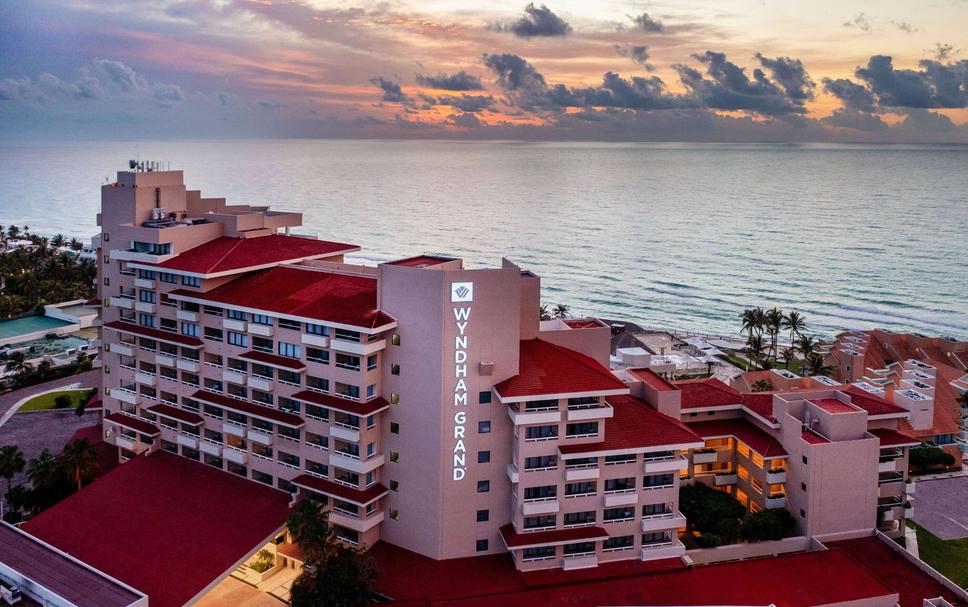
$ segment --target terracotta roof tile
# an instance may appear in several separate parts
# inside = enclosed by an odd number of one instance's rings
[[[118,412],[109,414],[104,417],[105,421],[111,422],[124,427],[148,436],[157,436],[161,433],[157,427],[148,421],[134,416]]]
[[[520,548],[544,545],[605,539],[610,536],[604,528],[592,526],[523,533],[517,533],[511,524],[500,527],[500,532],[507,548]]]
[[[628,387],[607,369],[592,358],[578,352],[538,339],[520,341],[520,361],[518,374],[495,385],[495,389],[502,399],[509,399],[549,395],[612,392],[619,390],[628,392]]]
[[[685,380],[673,382],[674,386],[679,389],[682,395],[681,400],[682,408],[700,408],[733,405],[741,404],[742,400],[738,391],[716,378],[705,378],[707,379]]]
[[[780,443],[766,432],[745,419],[741,418],[713,420],[688,424],[689,428],[697,434],[705,439],[724,437],[733,437],[747,445],[755,452],[766,458],[787,456],[786,452]]]
[[[292,479],[293,484],[327,495],[336,497],[359,505],[364,506],[386,495],[388,491],[384,485],[377,483],[363,490],[351,487],[307,474],[303,474]]]

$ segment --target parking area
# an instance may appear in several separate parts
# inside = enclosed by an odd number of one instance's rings
[[[968,476],[960,475],[947,478],[917,481],[915,494],[911,498],[914,508],[913,520],[938,538],[945,540],[968,538]]]

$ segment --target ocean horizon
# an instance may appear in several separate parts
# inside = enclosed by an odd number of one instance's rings
[[[428,252],[462,257],[470,267],[496,266],[504,256],[542,276],[543,301],[568,304],[574,314],[627,320],[654,327],[738,337],[740,311],[749,306],[792,308],[806,315],[809,331],[826,337],[844,329],[880,328],[968,338],[968,257],[963,252],[968,223],[968,146],[940,145],[632,143],[420,140],[234,140],[186,141],[0,142],[0,224],[28,225],[35,232],[89,238],[97,232],[98,186],[126,167],[129,158],[163,161],[184,172],[187,185],[209,197],[226,197],[229,204],[264,204],[305,213],[302,233],[363,246],[353,259],[373,263]]]

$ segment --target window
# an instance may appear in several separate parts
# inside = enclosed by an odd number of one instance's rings
[[[479,394],[479,404],[488,404],[492,402],[492,391],[481,391]]]
[[[391,422],[390,425],[390,432],[394,434],[399,434],[399,423],[395,422]]]
[[[219,317],[223,317],[223,310],[217,307],[206,305],[202,308],[205,314]]]
[[[161,329],[166,331],[173,332],[177,332],[178,328],[178,324],[176,320],[165,318],[161,318],[160,323]]]
[[[805,466],[807,464],[808,460],[807,456],[802,456],[802,462]]]
[[[395,333],[391,335],[391,344],[394,346],[400,346],[401,344],[401,339],[399,334]]]
[[[229,331],[227,340],[230,345],[242,347],[248,347],[248,337],[246,334],[230,331]]]
[[[324,393],[329,392],[329,381],[328,379],[311,376],[306,376],[306,387],[311,390]]]
[[[389,486],[390,490],[397,491],[399,490],[399,485],[398,481],[392,480],[391,479]]]
[[[270,316],[259,314],[253,313],[251,322],[255,324],[266,325],[273,325],[273,320]]]
[[[581,423],[566,424],[566,437],[579,437],[596,435],[598,432],[598,422],[585,422]]]
[[[745,444],[741,442],[737,441],[736,449],[738,453],[748,458],[750,455],[750,451],[749,447]]]
[[[159,281],[166,283],[173,284],[177,282],[177,275],[165,272],[161,272],[159,275]]]
[[[156,295],[155,291],[142,289],[139,292],[139,301],[147,303],[156,303]]]
[[[545,425],[541,426],[526,426],[525,435],[526,440],[542,440],[554,438],[558,436],[558,426],[554,425]]]
[[[565,496],[578,496],[594,494],[597,490],[595,481],[584,481],[582,482],[570,483],[565,485]]]
[[[478,455],[477,459],[478,463],[486,463],[490,462],[490,451],[486,450],[478,451]]]
[[[335,332],[334,338],[340,340],[361,343],[361,335],[359,332],[355,331],[340,329],[336,329]]]
[[[367,399],[369,399],[373,398],[376,394],[376,386],[375,384],[373,385],[368,385],[366,391],[366,395]]]
[[[246,312],[230,309],[226,311],[228,319],[239,320],[243,321],[246,320]]]
[[[594,553],[595,549],[595,542],[579,542],[581,543],[568,544],[563,547],[563,554],[567,556],[573,555],[577,555]]]
[[[804,493],[805,492],[807,491],[807,487],[806,483],[802,482],[801,483],[801,489]]]
[[[611,551],[624,550],[634,548],[634,536],[628,535],[624,536],[611,537],[603,542],[603,549],[607,551]]]
[[[329,336],[329,331],[328,327],[322,325],[310,323],[306,323],[305,328],[306,332],[310,334],[324,336]]]
[[[637,454],[628,454],[626,455],[614,455],[605,457],[605,465],[612,465],[630,463],[635,463],[637,459]]]
[[[301,323],[297,321],[293,321],[288,319],[279,319],[278,326],[283,329],[301,330]]]
[[[201,287],[201,279],[197,277],[186,276],[182,276],[181,283],[182,281],[182,285],[192,287]]]
[[[324,364],[329,364],[329,351],[310,347],[307,350],[307,360]]]
[[[400,374],[400,365],[397,363],[392,363],[390,371],[391,371],[391,375],[399,376]]]
[[[478,539],[476,542],[476,551],[479,552],[487,551],[489,543],[487,539]]]
[[[377,366],[378,356],[374,354],[367,357],[367,370],[374,370]]]
[[[482,493],[489,492],[490,485],[488,480],[482,480],[477,482],[477,492]]]
[[[341,353],[336,353],[335,367],[356,371],[360,371],[360,357]]]
[[[273,340],[254,336],[252,340],[252,346],[254,350],[259,351],[270,353],[272,352],[274,344]]]
[[[542,547],[527,548],[522,551],[522,560],[526,561],[539,560],[554,559],[556,555],[556,546],[540,546]]]
[[[480,421],[478,424],[478,433],[483,434],[490,433],[491,429],[491,421]]]
[[[482,510],[477,510],[476,515],[476,522],[485,522],[489,520],[489,510],[486,509]]]
[[[526,457],[524,464],[525,470],[536,470],[553,468],[557,467],[557,457],[554,455],[544,455],[546,456]]]
[[[209,340],[221,342],[223,339],[223,330],[210,327],[204,327],[204,338]]]
[[[138,269],[138,278],[146,280],[155,280],[155,272],[150,270]]]
[[[155,318],[152,314],[140,313],[139,316],[139,324],[142,326],[151,328],[155,327]]]
[[[294,385],[300,385],[301,381],[299,373],[292,371],[279,369],[277,376],[279,381],[287,384]]]
[[[643,547],[669,543],[669,536],[664,532],[656,532],[654,533],[642,534],[641,538]]]
[[[186,336],[197,337],[199,334],[199,325],[194,323],[182,322],[181,327],[181,333]]]
[[[297,359],[301,358],[301,346],[285,342],[278,342],[278,354],[282,356]]]
[[[666,514],[671,512],[668,504],[662,503],[656,504],[646,504],[642,506],[642,515],[646,517]]]
[[[544,486],[527,487],[524,491],[524,500],[542,500],[555,498],[557,494],[557,485],[546,485]]]
[[[607,479],[605,482],[604,488],[606,492],[616,492],[631,491],[635,489],[635,478],[618,478],[616,479]]]
[[[550,515],[545,515],[529,517],[524,517],[524,529],[529,530],[553,528],[556,526],[556,515],[552,514]]]
[[[643,476],[643,487],[661,487],[673,485],[674,481],[673,474],[663,474],[659,475]]]

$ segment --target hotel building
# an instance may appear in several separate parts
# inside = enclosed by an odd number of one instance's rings
[[[733,495],[751,511],[785,507],[797,520],[795,551],[811,551],[821,542],[869,538],[878,529],[897,535],[905,512],[907,449],[919,442],[900,427],[913,413],[863,389],[830,380],[805,389],[753,394],[712,379],[672,382],[648,368],[609,369],[611,329],[597,319],[540,320],[540,278],[505,259],[497,268],[470,269],[458,258],[422,255],[367,267],[345,260],[358,246],[292,235],[302,216],[257,206],[234,206],[186,189],[181,171],[124,171],[103,188],[97,247],[104,441],[117,449],[120,468],[27,523],[25,531],[148,592],[153,605],[189,605],[264,545],[294,563],[302,558],[284,530],[285,513],[299,496],[319,500],[342,541],[381,553],[385,584],[448,562],[496,570],[494,588],[519,575],[561,575],[568,570],[633,566],[682,569],[692,563],[679,536],[687,524],[678,506],[681,485],[700,482]],[[126,564],[124,547],[143,540],[136,521],[118,521],[96,547],[67,513],[93,512],[108,495],[125,495],[125,486],[141,497],[129,504],[155,525],[170,525],[173,542],[149,538],[158,557],[177,560],[179,540],[202,541],[220,556],[173,584],[151,563]],[[894,605],[897,595],[873,580],[871,593],[833,592],[823,604]],[[832,563],[847,557],[803,554],[788,562]],[[404,560],[417,569],[395,573],[391,569]],[[174,515],[187,503],[195,503],[191,515]]]

